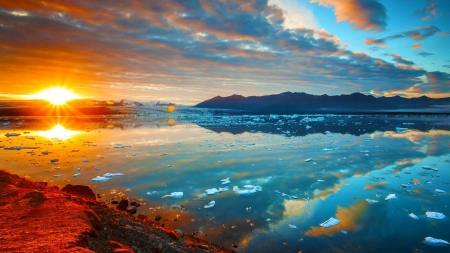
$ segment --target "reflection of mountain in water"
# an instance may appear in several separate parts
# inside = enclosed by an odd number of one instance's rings
[[[208,129],[217,133],[226,132],[233,134],[241,134],[245,132],[258,132],[275,134],[279,134],[287,136],[303,136],[315,133],[324,133],[328,132],[332,133],[349,134],[357,136],[378,131],[403,131],[409,129],[413,129],[425,132],[434,129],[450,130],[450,125],[446,116],[430,116],[425,119],[421,116],[411,116],[405,115],[399,116],[377,115],[355,115],[351,116],[337,115],[311,115],[307,116],[293,115],[287,116],[226,116],[217,118],[208,122],[204,121],[195,122],[200,126]]]

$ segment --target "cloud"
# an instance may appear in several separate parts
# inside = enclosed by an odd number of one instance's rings
[[[337,22],[348,22],[352,25],[359,30],[370,30],[381,31],[385,30],[387,23],[386,25],[387,16],[385,7],[382,4],[375,0],[343,0],[339,1],[331,0],[310,0],[310,2],[319,4],[326,7],[333,7]]]
[[[435,17],[437,17],[437,11],[438,3],[434,1],[427,1],[428,3],[429,4],[425,7],[418,10],[414,12],[414,15],[418,15],[422,16],[423,15],[428,15],[421,19],[423,20],[424,18],[428,19],[432,16],[429,16],[432,15]]]
[[[414,62],[404,59],[399,55],[397,54],[391,54],[391,57],[392,55],[394,61],[400,64],[409,65],[414,65]]]
[[[446,32],[440,32],[439,31],[438,36],[450,36],[450,33]]]
[[[416,54],[423,57],[426,57],[431,56],[436,54],[426,52],[424,51],[421,52]]]
[[[381,47],[385,47],[389,46],[382,41],[383,40],[378,40],[371,38],[368,38],[364,39],[364,42],[368,45],[375,45]]]
[[[412,48],[416,50],[417,49],[423,44],[421,43],[416,43],[414,44],[413,44]]]
[[[450,65],[444,65],[441,67],[450,68]]]
[[[431,25],[427,26],[421,27],[416,28],[400,33],[390,36],[385,37],[378,39],[367,38],[363,41],[368,45],[375,45],[385,47],[387,46],[386,42],[390,40],[406,38],[409,38],[417,40],[421,40],[439,33],[441,30],[435,26]],[[413,44],[416,45],[418,44]]]
[[[212,1],[147,1],[133,0],[129,4],[105,6],[96,1],[62,1],[48,3],[18,0],[5,3],[0,10],[0,49],[0,85],[3,92],[29,94],[53,84],[62,83],[69,86],[81,95],[111,99],[158,100],[169,97],[175,103],[193,104],[220,94],[224,96],[233,94],[238,90],[243,95],[263,95],[283,92],[288,90],[330,95],[357,92],[368,92],[376,87],[381,92],[392,89],[391,84],[395,83],[399,89],[406,89],[417,83],[426,72],[403,63],[394,64],[363,53],[349,51],[341,42],[339,38],[324,30],[303,28],[285,29],[283,11],[273,5],[268,6],[266,1]],[[11,13],[18,10],[28,15],[17,15]]]

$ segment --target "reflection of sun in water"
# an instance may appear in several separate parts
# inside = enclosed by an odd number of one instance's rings
[[[70,91],[64,88],[51,88],[43,91],[37,94],[32,96],[35,99],[43,99],[48,101],[54,105],[61,105],[66,103],[67,101],[79,98],[80,97],[76,95]]]
[[[44,131],[37,133],[38,135],[51,139],[55,138],[63,140],[65,140],[71,137],[76,134],[81,133],[78,131],[74,131],[65,129],[62,125],[58,124],[51,129],[50,130]]]
[[[169,118],[167,122],[169,125],[174,125],[176,121],[174,120],[176,119],[170,118]]]

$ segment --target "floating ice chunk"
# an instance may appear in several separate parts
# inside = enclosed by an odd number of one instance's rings
[[[218,189],[219,193],[223,192],[227,192],[229,190],[226,186],[225,188],[220,188]]]
[[[304,160],[305,162],[309,162],[313,159],[309,158]]]
[[[174,198],[182,198],[183,196],[183,192],[172,192],[171,194],[165,195],[160,198],[165,198],[169,197]]]
[[[297,226],[289,224],[289,228],[298,229]]]
[[[399,132],[405,131],[409,129],[408,128],[398,127],[396,127],[396,131]]]
[[[98,177],[92,179],[92,181],[96,182],[100,182],[109,180],[109,178],[100,176],[96,176]]]
[[[444,246],[450,244],[449,242],[444,240],[431,237],[427,237],[425,238],[424,238],[426,243],[433,246]]]
[[[320,224],[320,226],[326,228],[336,225],[340,223],[340,220],[337,219],[333,217],[331,217],[331,218],[324,222]]]
[[[262,191],[262,187],[256,186],[254,186],[254,188],[242,190],[240,190],[238,186],[234,186],[233,189],[234,192],[240,195],[248,195],[254,193],[258,191]]]
[[[226,181],[222,181],[222,185],[228,184],[231,183],[230,180],[224,180]]]
[[[52,176],[55,178],[59,178],[63,176],[62,174],[57,174]]]
[[[347,231],[343,230],[342,229],[341,233],[347,235],[348,234]]]
[[[22,134],[14,133],[7,133],[3,136],[10,137],[15,136],[19,136]]]
[[[270,222],[272,220],[269,218],[265,220],[267,221],[265,222]]]
[[[77,177],[80,176],[80,173],[77,173],[73,175],[73,177]]]
[[[422,166],[423,169],[437,171],[440,169],[430,166]]]
[[[152,191],[151,193],[150,191],[146,193],[146,195],[150,195],[156,193],[156,191]]]
[[[76,171],[80,171],[82,169],[80,168],[75,168]]]
[[[408,216],[416,220],[419,220],[418,216],[413,213],[409,213],[411,214],[408,214]]]
[[[439,189],[435,189],[436,192],[441,193],[446,193],[446,191]]]
[[[214,206],[215,205],[215,201],[213,201],[209,202],[206,206],[205,204],[204,208],[210,208]]]
[[[426,211],[426,215],[428,218],[439,219],[444,219],[446,216],[444,214],[437,212],[432,212],[428,211],[427,213]]]
[[[207,189],[205,190],[207,195],[214,195],[214,194],[219,192],[218,189],[214,188],[210,188],[212,189]]]
[[[88,162],[88,160],[87,159],[83,159],[82,162]]]
[[[385,201],[391,200],[395,200],[399,198],[398,197],[397,198],[395,194],[389,194],[385,199]]]
[[[371,204],[374,204],[379,202],[379,201],[371,199],[366,199],[367,202]]]
[[[251,189],[255,187],[256,186],[250,185],[245,185],[242,187],[249,189]]]
[[[107,178],[112,177],[122,176],[125,174],[121,173],[107,173],[102,176],[104,177],[109,177]]]
[[[324,182],[326,180],[320,179],[316,180],[319,182]]]

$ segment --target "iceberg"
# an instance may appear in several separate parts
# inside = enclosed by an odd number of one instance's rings
[[[321,227],[326,228],[333,226],[334,226],[340,223],[340,220],[337,219],[333,217],[331,217],[331,218],[324,222],[320,224]]]
[[[204,208],[210,208],[214,206],[215,205],[215,201],[213,201],[209,202],[206,206],[205,204]]]
[[[385,199],[385,201],[391,200],[395,200],[399,198],[398,197],[397,198],[395,194],[389,194]]]
[[[183,192],[172,192],[171,194],[165,195],[160,198],[165,198],[169,197],[174,198],[182,198],[183,196]]]
[[[411,214],[408,214],[408,216],[416,220],[419,220],[418,216],[413,213],[409,213]]]
[[[109,180],[109,178],[100,176],[96,176],[98,177],[92,179],[92,181],[96,182],[100,182]]]
[[[444,214],[437,212],[432,212],[428,211],[427,213],[426,211],[426,215],[428,218],[437,219],[444,219],[446,216]]]
[[[313,159],[309,158],[304,160],[305,162],[309,162]]]
[[[289,224],[289,228],[298,229],[297,226]]]
[[[80,176],[80,173],[77,173],[73,175],[73,177],[77,177]]]
[[[446,191],[439,189],[435,189],[436,192],[441,193],[446,193]]]

